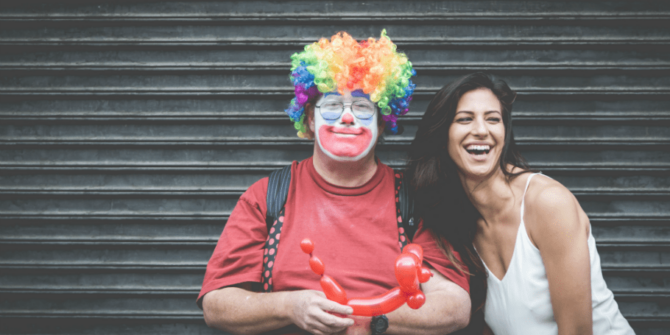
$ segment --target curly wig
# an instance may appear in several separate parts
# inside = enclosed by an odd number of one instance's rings
[[[329,39],[321,38],[318,42],[305,46],[304,51],[292,55],[291,80],[294,86],[295,96],[285,111],[294,123],[299,137],[307,137],[304,121],[304,108],[307,103],[315,100],[324,93],[337,91],[341,94],[346,90],[351,91],[360,90],[369,96],[371,101],[375,103],[381,112],[387,131],[393,134],[398,134],[397,118],[407,113],[415,86],[410,78],[416,74],[406,55],[396,51],[396,45],[387,37],[385,29],[378,40],[371,38],[358,42],[345,32],[339,32]]]

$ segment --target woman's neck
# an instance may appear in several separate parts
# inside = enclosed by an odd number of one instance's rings
[[[484,221],[488,223],[496,222],[498,217],[504,216],[507,211],[515,202],[515,198],[511,186],[502,170],[498,168],[496,171],[485,177],[481,178],[472,178],[459,173],[459,175],[466,194],[474,206],[483,217]]]

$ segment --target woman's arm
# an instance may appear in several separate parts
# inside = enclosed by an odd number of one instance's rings
[[[525,216],[531,238],[540,251],[546,270],[554,317],[558,325],[558,331],[559,335],[576,334],[592,334],[592,318],[590,260],[587,240],[590,227],[588,219],[581,209],[576,199],[565,187],[554,181],[544,179],[537,183],[535,190],[526,196],[527,202]]]
[[[205,321],[208,326],[236,334],[257,334],[281,328],[293,324],[313,334],[330,334],[342,331],[353,324],[353,320],[330,314],[326,311],[347,315],[353,311],[351,307],[341,305],[326,299],[322,292],[308,290],[284,292],[258,293],[250,291],[250,284],[227,287],[207,293],[203,299],[203,308]]]
[[[453,332],[467,326],[470,318],[471,304],[469,294],[461,287],[449,280],[437,271],[431,269],[433,276],[428,282],[421,284],[421,288],[426,296],[426,302],[420,309],[414,310],[405,305],[387,315],[389,322],[389,327],[385,334],[444,334]]]

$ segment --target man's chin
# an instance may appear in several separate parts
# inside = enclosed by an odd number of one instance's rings
[[[356,160],[362,158],[366,152],[365,148],[361,149],[362,148],[345,148],[339,147],[331,148],[327,147],[323,148],[325,152],[329,154],[332,158],[346,160]]]

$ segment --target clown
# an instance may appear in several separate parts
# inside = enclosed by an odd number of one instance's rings
[[[413,236],[407,236],[399,222],[396,172],[375,158],[375,146],[382,133],[396,134],[402,131],[396,120],[407,112],[415,86],[410,79],[415,73],[405,54],[399,53],[384,31],[379,39],[370,38],[359,42],[342,31],[329,39],[324,38],[292,56],[291,80],[294,86],[295,96],[286,110],[300,137],[314,141],[313,157],[291,164],[287,197],[284,206],[270,227],[265,224],[269,209],[266,197],[271,186],[266,177],[255,183],[241,196],[226,225],[208,265],[198,303],[203,309],[208,326],[234,333],[261,333],[280,329],[279,333],[316,334],[448,333],[467,326],[470,314],[469,284],[467,270],[453,264],[439,248],[430,231],[419,228]],[[403,306],[385,315],[371,317],[354,317],[352,308],[327,299],[320,290],[319,277],[308,268],[299,244],[307,235],[319,245],[320,256],[328,266],[328,272],[352,298],[364,298],[379,295],[397,286],[393,264],[409,240],[423,248],[423,263],[434,276],[419,288],[425,293],[425,304],[416,310]]]

